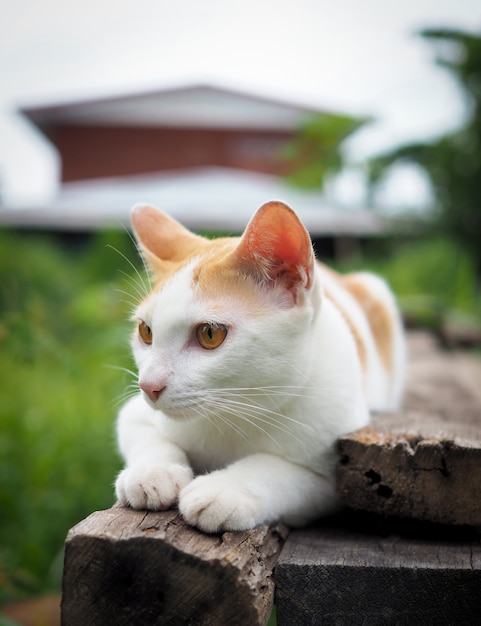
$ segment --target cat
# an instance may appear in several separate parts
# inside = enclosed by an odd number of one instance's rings
[[[135,311],[136,327],[132,341],[140,391],[121,408],[117,424],[119,450],[127,463],[115,482],[118,503],[138,509],[163,510],[177,506],[187,523],[209,533],[248,529],[265,522],[282,521],[291,526],[302,526],[319,517],[337,511],[340,505],[335,491],[336,441],[339,436],[367,425],[370,409],[394,410],[399,406],[403,386],[404,342],[400,316],[393,295],[382,279],[366,272],[342,276],[316,261],[309,234],[294,211],[281,202],[268,202],[256,212],[240,238],[207,239],[192,233],[165,213],[148,205],[136,205],[132,211],[132,224],[140,250],[153,275],[154,287]]]

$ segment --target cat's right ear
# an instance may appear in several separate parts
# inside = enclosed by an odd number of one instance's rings
[[[153,272],[161,272],[166,262],[180,262],[189,256],[200,246],[204,239],[192,233],[173,218],[162,211],[150,205],[144,204],[136,204],[131,211],[131,222],[138,245],[142,254]]]
[[[237,263],[242,269],[255,277],[265,285],[278,285],[283,287],[293,295],[295,300],[302,291],[309,289],[312,284],[314,272],[314,253],[308,232],[295,212],[282,202],[274,201],[265,204],[258,210],[249,223],[235,252],[235,258]]]

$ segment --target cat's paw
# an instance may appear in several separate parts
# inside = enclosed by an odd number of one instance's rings
[[[116,481],[116,495],[120,504],[131,507],[135,509],[164,510],[168,509],[176,503],[180,491],[193,479],[192,468],[179,464],[174,465],[149,467],[139,466],[128,467],[121,471]]]
[[[181,491],[179,499],[179,509],[187,523],[198,528],[207,533],[213,533],[230,530],[244,530],[249,529],[264,521],[260,515],[260,506],[256,498],[245,489],[235,489],[227,478],[219,474],[201,476],[195,479]]]

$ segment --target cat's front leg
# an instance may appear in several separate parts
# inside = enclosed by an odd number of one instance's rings
[[[335,493],[332,463],[326,464],[326,475],[320,475],[307,468],[270,454],[257,454],[244,458],[221,470],[197,477],[181,491],[179,499],[179,508],[185,520],[190,524],[210,533],[231,530],[244,530],[262,523],[280,520],[290,525],[298,526],[303,525],[320,516],[334,512],[340,505]]]
[[[163,436],[153,412],[139,396],[130,401],[123,408],[119,415],[117,431],[120,451],[126,462],[126,467],[118,475],[115,486],[117,499],[120,504],[137,509],[165,510],[177,503],[179,492],[193,479],[193,473],[184,451]]]

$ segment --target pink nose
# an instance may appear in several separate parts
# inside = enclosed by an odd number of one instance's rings
[[[142,391],[148,396],[152,403],[156,402],[166,387],[159,384],[152,383],[146,382],[139,382],[139,386]]]

